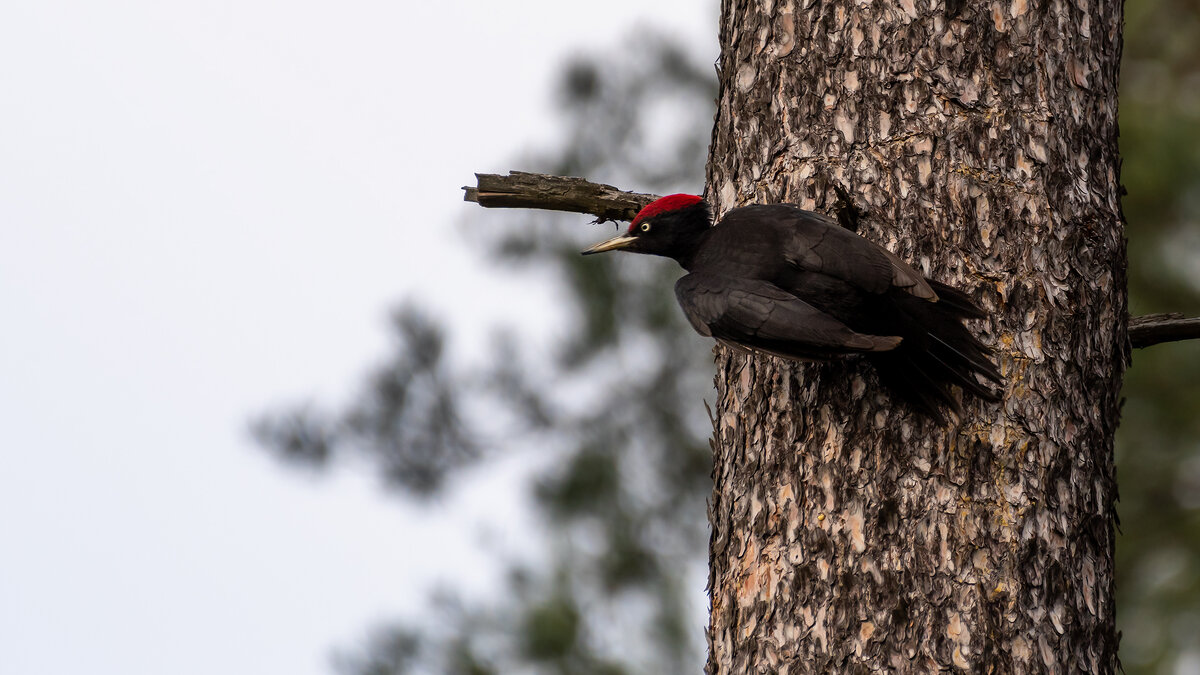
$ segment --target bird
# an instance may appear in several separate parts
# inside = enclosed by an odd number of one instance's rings
[[[946,424],[945,410],[962,417],[961,403],[952,395],[952,384],[989,403],[1001,400],[988,383],[1002,385],[1002,378],[990,356],[991,350],[970,333],[963,321],[986,318],[986,314],[964,291],[926,277],[889,250],[851,231],[825,215],[788,204],[758,204],[734,208],[713,225],[711,206],[698,195],[674,194],[653,200],[637,213],[626,232],[584,250],[584,256],[614,250],[671,257],[687,272],[675,285],[676,298],[690,324],[699,333],[742,352],[773,356],[792,361],[825,361],[859,354],[873,365],[885,387],[940,424]]]

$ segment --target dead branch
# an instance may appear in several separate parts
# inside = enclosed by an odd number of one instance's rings
[[[1200,338],[1200,317],[1187,318],[1177,312],[1167,314],[1153,314],[1135,317],[1131,317],[1129,321],[1128,335],[1132,348],[1142,348],[1162,343]]]
[[[476,202],[486,208],[532,208],[590,214],[596,216],[600,222],[615,220],[630,221],[642,207],[656,199],[657,195],[621,191],[613,186],[590,182],[580,178],[555,176],[514,171],[507,175],[489,174],[476,174],[477,187],[464,186],[464,200]]]

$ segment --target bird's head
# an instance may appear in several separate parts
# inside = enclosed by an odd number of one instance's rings
[[[711,219],[709,205],[699,196],[684,194],[674,194],[659,199],[642,208],[635,217],[626,233],[595,245],[581,252],[586,255],[613,250],[618,250],[659,255],[680,259],[694,248],[698,235],[710,226]]]

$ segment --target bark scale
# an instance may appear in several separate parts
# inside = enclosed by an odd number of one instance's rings
[[[1024,0],[869,3],[846,0],[724,0],[721,21],[720,93],[708,171],[708,197],[719,213],[742,204],[788,202],[831,214],[839,208],[839,188],[861,212],[857,229],[937,279],[968,289],[992,317],[971,326],[995,351],[1006,382],[1005,401],[994,406],[967,400],[964,419],[943,430],[884,395],[868,366],[852,362],[800,366],[718,350],[710,582],[709,673],[893,672],[1112,673],[1117,665],[1113,599],[1114,481],[1112,446],[1127,351],[1125,265],[1117,144],[1117,81],[1123,8],[1118,0]]]

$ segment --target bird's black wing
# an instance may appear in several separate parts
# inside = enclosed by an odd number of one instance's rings
[[[820,214],[789,205],[752,206],[734,210],[727,214],[725,220],[746,218],[771,223],[778,230],[782,254],[791,264],[804,271],[814,272],[836,278],[872,294],[882,294],[896,288],[923,299],[934,301],[939,297],[924,276],[885,248],[842,227],[831,219]]]
[[[707,272],[697,271],[682,277],[675,285],[677,299],[689,321],[698,332],[741,347],[794,359],[819,359],[852,352],[875,352],[893,349],[902,341],[899,337],[866,335],[855,332],[841,322],[791,294],[765,281],[724,276]]]

